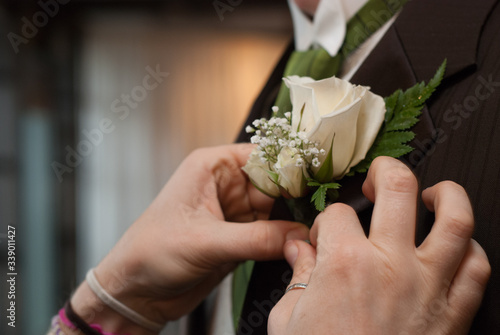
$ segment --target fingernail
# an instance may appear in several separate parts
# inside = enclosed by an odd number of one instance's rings
[[[290,266],[293,267],[297,258],[298,254],[298,248],[295,242],[288,242],[285,247],[284,253],[285,255],[285,257]]]

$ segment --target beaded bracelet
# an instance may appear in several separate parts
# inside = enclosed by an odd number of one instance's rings
[[[61,320],[59,316],[60,315],[56,315],[52,318],[51,322],[51,326],[47,334],[45,335],[67,335],[61,328],[60,324]]]
[[[87,325],[73,310],[69,302],[65,306],[65,307],[59,310],[58,314],[53,317],[51,321],[51,327],[46,335],[67,335],[61,327],[61,323],[71,330],[78,330],[86,335],[92,335],[96,334],[103,335],[119,335],[114,333],[104,332],[99,324],[95,324]],[[65,312],[68,311],[70,316],[68,317]]]
[[[101,325],[97,324],[88,324],[75,313],[71,305],[70,301],[68,301],[63,309],[60,310],[58,315],[61,322],[69,328],[76,330],[80,330],[83,334],[88,335],[120,335],[108,332],[104,332]]]

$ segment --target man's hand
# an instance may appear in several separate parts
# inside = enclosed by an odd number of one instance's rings
[[[121,302],[151,320],[161,323],[176,319],[194,309],[219,282],[240,262],[248,259],[267,260],[283,258],[283,244],[289,239],[306,239],[309,231],[303,224],[285,221],[266,221],[274,201],[254,188],[241,168],[247,161],[253,145],[230,145],[198,150],[187,157],[155,200],[145,212],[129,229],[113,249],[95,269],[97,279],[109,293]],[[98,319],[104,314],[96,311],[95,303],[88,299],[89,290],[84,283],[72,300],[75,310],[90,323],[110,324],[110,312],[105,319]],[[104,331],[125,329],[130,333],[130,327],[117,327],[117,322]]]
[[[481,301],[491,269],[486,255],[478,243],[471,239],[474,223],[471,205],[463,188],[452,182],[442,182],[422,192],[422,198],[427,208],[436,214],[435,224],[425,241],[417,248],[414,243],[416,222],[418,187],[417,180],[409,169],[398,160],[387,158],[378,158],[372,164],[363,188],[364,195],[375,204],[368,238],[366,237],[354,211],[346,205],[334,204],[317,217],[311,233],[311,245],[298,241],[289,241],[285,246],[285,256],[294,269],[292,283],[309,283],[305,290],[293,290],[287,293],[272,310],[268,327],[271,334],[466,334]]]

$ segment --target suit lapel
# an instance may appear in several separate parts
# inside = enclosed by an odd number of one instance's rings
[[[351,80],[355,84],[369,86],[373,92],[386,97],[399,88],[406,89],[421,81],[429,81],[443,60],[447,58],[447,69],[442,85],[446,85],[446,81],[475,69],[477,45],[480,37],[482,25],[497,0],[488,0],[478,3],[465,0],[413,0],[407,4],[397,19]],[[417,150],[400,159],[414,168],[425,160],[425,145],[434,142],[437,135],[432,118],[427,107],[423,108],[419,123],[412,129],[416,134],[415,139],[409,144]],[[362,195],[361,188],[365,175],[357,175],[344,181],[339,201],[348,204],[359,213],[371,208],[371,203]],[[463,25],[467,27],[464,32]]]
[[[432,0],[415,0],[409,2],[394,25],[417,81],[426,80],[432,77],[436,69],[446,57],[448,61],[445,79],[458,75],[464,71],[470,71],[475,69],[477,60],[477,49],[483,25],[494,6],[499,0],[483,0],[479,1],[461,0],[442,0],[438,1]]]

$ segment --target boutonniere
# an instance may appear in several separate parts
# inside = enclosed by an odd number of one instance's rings
[[[328,203],[334,202],[338,197],[343,178],[359,173],[366,173],[372,161],[379,156],[401,157],[414,149],[408,144],[416,135],[410,130],[418,121],[424,104],[439,85],[443,77],[446,65],[446,59],[428,83],[422,82],[404,91],[400,89],[384,99],[371,92],[367,87],[355,85],[335,77],[316,81],[307,77],[291,76],[283,79],[289,88],[293,111],[280,111],[277,107],[273,107],[273,116],[269,119],[258,119],[245,129],[248,133],[252,133],[251,142],[257,145],[243,169],[257,189],[272,197],[283,196],[287,199],[291,199],[295,208],[299,198],[313,204],[316,211],[323,211]]]

